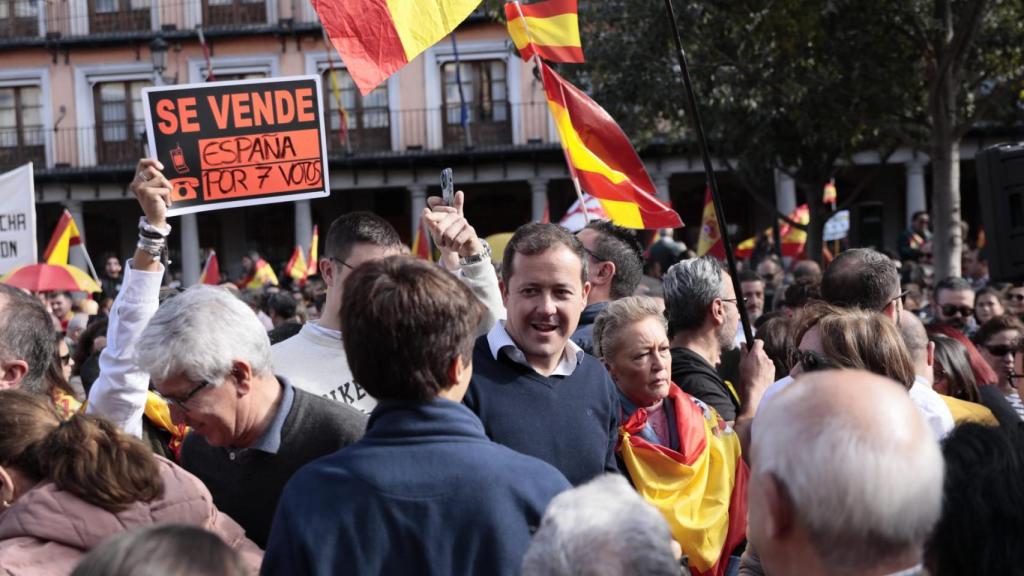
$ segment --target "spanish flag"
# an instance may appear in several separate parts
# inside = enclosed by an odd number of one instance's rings
[[[318,272],[318,226],[314,225],[307,263],[306,278],[316,275]]]
[[[650,442],[642,437],[647,421],[647,411],[638,409],[626,419],[620,430],[619,450],[630,477],[641,496],[660,511],[668,523],[674,537],[688,557],[692,573],[701,576],[723,576],[727,567],[730,554],[745,538],[747,513],[746,494],[749,471],[742,459],[739,438],[733,430],[727,427],[714,410],[681,390],[673,383],[664,408],[671,409],[678,435],[679,451]]]
[[[219,285],[221,276],[219,268],[219,263],[215,251],[211,250],[200,276],[199,283],[209,285]]]
[[[44,253],[43,258],[47,264],[58,264],[67,265],[70,247],[83,244],[78,227],[69,211],[65,209],[59,220],[57,225]]]
[[[706,191],[704,207],[702,217],[702,224],[700,234],[698,241],[697,252],[698,257],[708,254],[720,259],[725,259],[724,243],[721,236],[714,204],[711,189],[707,187]]]
[[[291,256],[284,269],[284,273],[295,281],[304,283],[307,276],[307,269],[305,257],[301,245],[296,245]]]
[[[580,63],[584,62],[578,23],[577,0],[546,0],[529,4],[522,4],[518,2],[509,2],[505,4],[505,12],[509,34],[524,60],[528,60],[535,54],[551,62],[561,62]]]
[[[481,0],[311,0],[328,36],[344,62],[349,73],[363,95],[368,94],[391,75],[454,30],[480,4]]]
[[[830,204],[834,207],[837,201],[837,190],[834,177],[825,185],[823,192],[823,204]]]
[[[412,250],[413,255],[428,261],[432,261],[432,257],[430,240],[426,228],[426,224],[421,217],[420,225],[418,227],[416,236],[413,241]]]
[[[244,290],[249,289],[259,290],[268,284],[276,287],[279,283],[278,279],[271,266],[262,258],[260,258],[254,263],[252,272],[238,284],[239,288]]]
[[[623,227],[639,229],[676,228],[684,226],[678,214],[655,197],[655,188],[642,162],[626,136],[607,112],[580,90],[565,81],[546,65],[540,63],[549,107],[558,129],[570,172],[579,182],[583,190],[599,200],[613,222]]]
[[[747,259],[752,256],[756,245],[756,235],[755,237],[751,237],[739,243],[734,250],[735,257],[741,259]]]
[[[786,222],[780,228],[781,248],[782,256],[794,257],[799,256],[804,250],[807,238],[807,232]],[[797,207],[793,212],[788,215],[789,219],[800,224],[805,225],[809,223],[809,209],[807,203]]]

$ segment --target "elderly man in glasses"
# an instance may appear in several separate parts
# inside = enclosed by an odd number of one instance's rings
[[[89,411],[107,417],[128,433],[141,437],[150,390],[165,402],[173,423],[189,427],[180,450],[180,464],[207,484],[216,505],[245,528],[248,537],[264,548],[279,497],[290,476],[306,463],[332,453],[358,440],[366,427],[366,417],[356,409],[295,388],[272,372],[269,337],[250,307],[223,289],[198,285],[158,305],[159,292],[164,270],[160,260],[171,231],[165,215],[171,200],[171,186],[162,174],[162,165],[154,160],[141,160],[131,186],[146,216],[139,223],[140,237],[134,257],[127,265],[122,289],[111,312],[107,346],[100,357],[101,375],[90,391]]]

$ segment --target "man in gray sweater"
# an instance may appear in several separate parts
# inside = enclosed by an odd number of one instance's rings
[[[287,379],[275,376],[271,368],[269,338],[250,308],[223,289],[199,285],[158,305],[159,290],[164,268],[159,259],[171,229],[165,221],[171,188],[155,160],[141,160],[131,187],[146,215],[140,223],[140,241],[133,260],[128,264],[122,289],[111,312],[107,346],[101,357],[101,375],[90,391],[89,411],[109,418],[127,432],[138,436],[150,389],[158,402],[165,402],[175,423],[190,428],[181,448],[180,463],[207,485],[218,508],[240,523],[250,539],[264,548],[279,496],[293,473],[306,463],[332,453],[358,440],[364,432],[367,418],[357,409],[310,394],[290,385]]]

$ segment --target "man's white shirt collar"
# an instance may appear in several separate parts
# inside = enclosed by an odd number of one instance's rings
[[[529,363],[524,354],[512,339],[505,328],[505,321],[499,320],[487,334],[487,340],[493,359],[498,360],[499,353],[504,350],[511,360],[536,371]],[[562,357],[550,376],[570,376],[582,361],[585,352],[570,338],[566,342]]]

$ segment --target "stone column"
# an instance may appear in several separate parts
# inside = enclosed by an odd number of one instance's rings
[[[79,200],[68,200],[63,203],[64,208],[69,211],[79,231],[83,245],[87,247],[86,240],[85,224],[83,210],[83,202]],[[68,263],[73,266],[90,273],[89,265],[86,258],[83,250],[79,247],[69,247]]]
[[[915,212],[927,210],[926,197],[926,190],[924,172],[924,161],[917,159],[905,163],[906,190],[905,194],[906,214],[907,225],[911,223],[912,216]]]
[[[311,204],[309,200],[302,200],[294,203],[295,244],[302,246],[303,250],[308,252],[312,239],[312,223]]]
[[[664,203],[671,205],[671,200],[669,184],[670,174],[656,173],[651,175],[656,191],[656,197]]]
[[[182,282],[182,287],[188,287],[197,283],[201,272],[201,259],[198,228],[196,214],[181,215],[178,222],[178,231],[180,235]]]
[[[410,194],[410,217],[411,243],[415,242],[420,222],[420,217],[425,207],[426,209],[426,193],[427,185],[420,183],[416,183],[406,186]]]
[[[775,170],[775,177],[776,206],[778,211],[786,215],[791,214],[797,205],[795,183],[790,176],[781,171]]]
[[[531,221],[536,222],[542,221],[545,213],[548,209],[548,179],[537,178],[529,180],[531,192]]]

